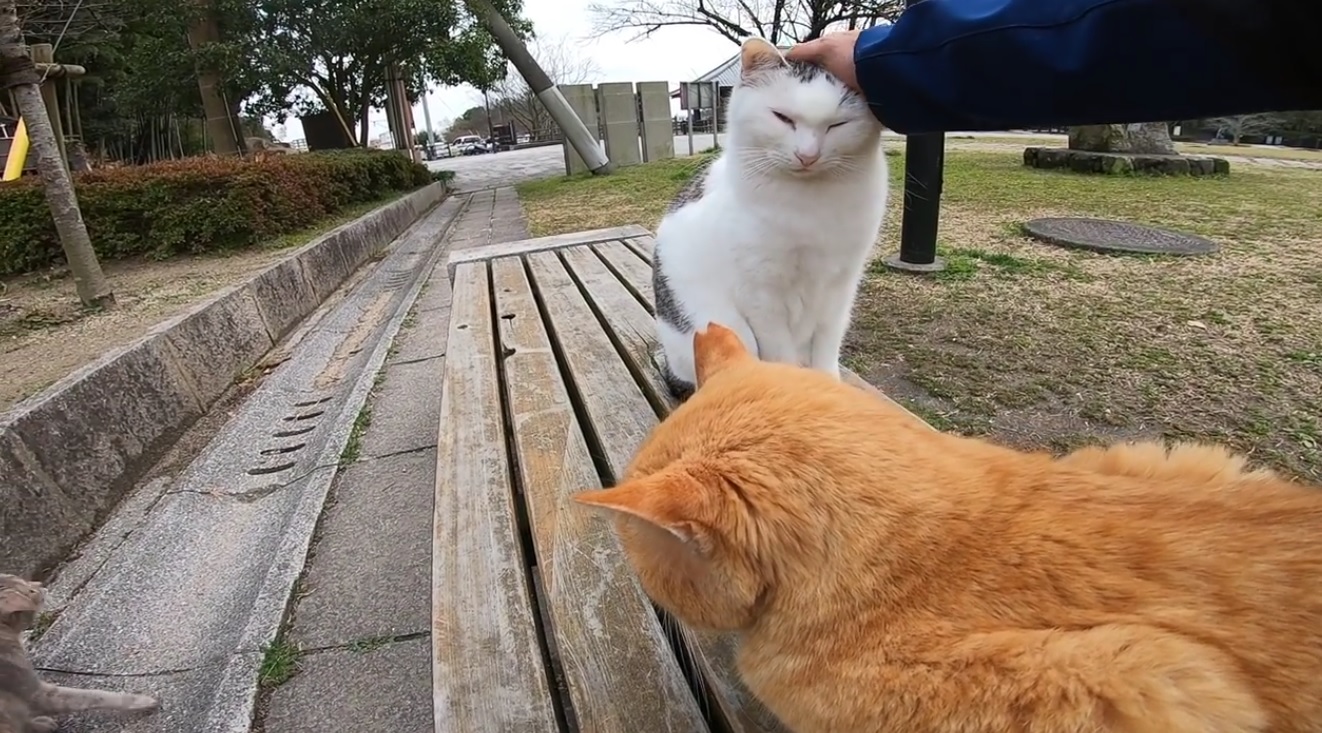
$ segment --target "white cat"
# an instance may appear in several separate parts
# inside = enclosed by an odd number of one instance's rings
[[[880,144],[881,126],[862,97],[816,66],[787,61],[771,43],[752,37],[741,46],[741,75],[728,107],[728,141],[721,155],[683,190],[658,228],[653,274],[659,347],[658,363],[668,386],[680,400],[691,394],[695,381],[692,341],[694,330],[714,321],[730,328],[763,360],[794,363],[839,375],[839,353],[849,322],[857,286],[884,216],[888,185],[885,159]]]

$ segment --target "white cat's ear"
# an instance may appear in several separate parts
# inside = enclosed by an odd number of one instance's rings
[[[741,47],[741,75],[744,80],[766,71],[784,67],[787,63],[782,53],[772,44],[762,38],[750,37],[744,41]]]
[[[706,488],[680,466],[671,466],[665,470],[606,489],[581,491],[572,497],[575,502],[633,516],[670,533],[676,539],[704,555],[709,553],[713,545],[713,535],[710,529],[701,519],[705,516],[708,499]]]
[[[693,340],[694,348],[694,360],[697,386],[701,387],[712,375],[728,367],[754,358],[748,351],[738,335],[733,330],[713,322],[708,324],[705,330],[695,332]]]

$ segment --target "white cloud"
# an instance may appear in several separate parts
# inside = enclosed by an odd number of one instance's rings
[[[587,9],[592,0],[525,0],[524,12],[533,22],[536,33],[542,38],[568,38],[578,43],[577,53],[593,60],[602,73],[595,83],[619,81],[667,81],[673,87],[681,81],[690,80],[724,61],[737,52],[737,47],[727,39],[707,29],[689,26],[662,29],[649,38],[630,41],[631,33],[627,32],[598,36],[593,33],[591,16]],[[439,131],[444,129],[445,123],[482,101],[481,93],[466,84],[458,87],[432,88],[429,98],[433,127]],[[372,137],[387,130],[385,115],[379,110],[373,110],[369,117]],[[284,141],[303,137],[301,125],[296,118],[291,118],[284,127]],[[425,125],[421,104],[414,107],[414,121],[419,130]]]

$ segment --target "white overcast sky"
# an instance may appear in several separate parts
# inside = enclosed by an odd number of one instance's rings
[[[668,81],[674,88],[680,80],[689,80],[709,70],[737,53],[738,47],[727,39],[703,27],[679,27],[662,29],[647,39],[631,41],[632,33],[623,32],[595,38],[588,7],[593,0],[524,0],[524,12],[533,22],[537,35],[549,39],[564,38],[575,42],[577,54],[592,59],[601,74],[593,83],[620,81]],[[471,87],[464,86],[433,88],[428,96],[433,126],[439,131],[468,108],[481,103],[481,94]],[[301,125],[296,118],[292,118],[281,128],[273,128],[279,138],[286,141],[303,137]],[[375,137],[387,129],[384,113],[374,109],[371,115],[371,136]],[[423,110],[420,103],[414,109],[415,125],[421,130],[424,126]]]

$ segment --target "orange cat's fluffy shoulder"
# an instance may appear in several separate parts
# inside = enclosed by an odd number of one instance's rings
[[[1322,493],[1246,467],[1241,459],[1217,447],[1140,445],[1085,449],[1058,460],[933,431],[887,401],[818,372],[754,360],[730,331],[714,325],[694,339],[699,390],[648,438],[620,486],[578,494],[579,501],[613,511],[624,547],[649,596],[690,625],[740,633],[739,670],[752,691],[796,733],[1299,733],[1322,730]]]

